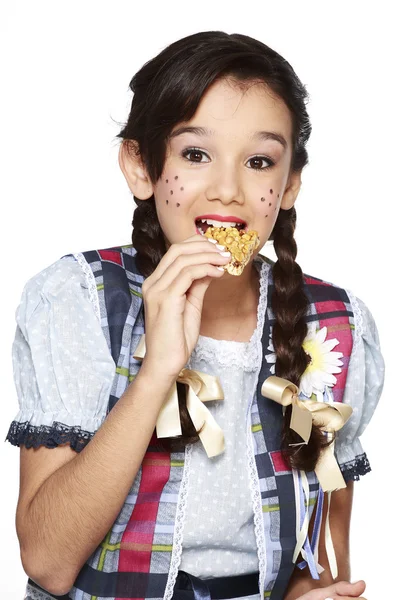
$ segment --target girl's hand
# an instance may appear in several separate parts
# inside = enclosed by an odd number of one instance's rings
[[[300,596],[295,600],[351,600],[354,598],[358,600],[366,600],[361,594],[363,593],[366,587],[366,583],[362,580],[355,583],[351,583],[342,581],[320,589],[312,590]]]
[[[180,243],[172,244],[154,271],[144,282],[142,287],[145,315],[146,354],[143,363],[153,375],[175,379],[188,360],[197,342],[199,336],[204,296],[212,280],[223,276],[224,271],[216,268],[228,264],[231,256],[225,257],[221,255],[222,249],[198,233]]]

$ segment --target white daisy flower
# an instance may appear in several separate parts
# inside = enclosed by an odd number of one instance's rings
[[[342,372],[341,371],[343,353],[332,351],[340,342],[336,339],[326,340],[328,328],[324,327],[317,331],[315,322],[308,325],[308,333],[303,343],[303,350],[310,356],[311,360],[303,374],[300,380],[299,392],[309,398],[315,393],[318,401],[323,401],[323,396],[327,387],[332,387],[336,384],[337,380],[334,374]],[[268,348],[271,352],[265,358],[268,363],[276,363],[276,356],[271,338]],[[270,370],[273,375],[275,372],[275,364],[273,364]]]

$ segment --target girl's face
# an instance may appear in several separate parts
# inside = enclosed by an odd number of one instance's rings
[[[225,79],[213,84],[204,96],[194,117],[188,122],[179,123],[171,133],[163,174],[153,187],[159,221],[168,245],[180,242],[198,232],[198,218],[207,216],[217,223],[219,216],[235,223],[237,218],[244,221],[248,229],[256,229],[260,238],[259,250],[269,238],[280,208],[291,208],[299,189],[300,174],[290,175],[289,170],[292,153],[291,134],[291,117],[286,105],[268,92],[263,84],[251,84],[244,91]],[[294,187],[294,194],[290,191],[284,198],[286,187]],[[290,186],[292,176],[296,178],[294,185]],[[205,231],[206,225],[202,224],[201,229]]]

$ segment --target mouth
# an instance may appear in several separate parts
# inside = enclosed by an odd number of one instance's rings
[[[220,221],[215,219],[207,218],[198,218],[195,220],[196,230],[198,234],[204,235],[209,227],[234,227],[240,231],[247,231],[247,224],[244,222],[237,222],[232,220],[230,221]]]

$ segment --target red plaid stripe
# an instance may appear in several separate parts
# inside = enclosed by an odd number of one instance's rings
[[[160,499],[164,487],[170,476],[170,452],[152,452],[148,451],[145,455],[142,465],[142,473],[137,500],[122,538],[119,557],[118,571],[148,573],[150,569],[152,546]]]
[[[98,250],[98,254],[99,254],[102,260],[104,260],[112,262],[118,264],[122,267],[122,253],[118,251],[113,251],[108,249],[104,249],[102,250]]]
[[[283,456],[281,451],[271,451],[269,454],[271,459],[275,474],[281,473],[290,472],[292,471],[291,467],[285,460]]]

